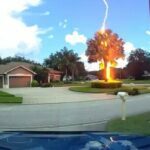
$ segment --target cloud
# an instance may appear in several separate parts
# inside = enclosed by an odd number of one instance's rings
[[[128,63],[128,61],[127,60],[132,50],[133,51],[136,49],[133,43],[129,42],[126,42],[124,45],[125,58],[123,59],[118,59],[117,61],[118,65],[117,66],[118,68],[122,68],[126,66]]]
[[[46,16],[50,15],[50,12],[48,11],[45,12],[40,15]]]
[[[148,29],[145,33],[148,35],[150,35],[150,31]]]
[[[54,38],[54,34],[53,36],[52,34],[48,36],[49,39],[53,39]]]
[[[1,0],[0,3],[0,11],[1,9],[0,18],[0,56],[3,57],[12,56],[18,54],[26,54],[37,53],[39,50],[41,45],[42,39],[41,41],[40,35],[42,31],[43,30],[39,28],[38,25],[34,25],[30,26],[26,24],[21,16],[21,15],[23,12],[31,7],[40,5],[42,1],[40,0]]]
[[[73,31],[73,33],[71,34],[67,34],[65,38],[65,41],[70,44],[73,45],[79,44],[80,43],[85,44],[87,40],[87,37],[83,35],[78,33],[78,31]]]
[[[88,71],[98,71],[99,69],[99,63],[98,62],[94,63],[88,63],[88,58],[85,54],[81,54],[80,56],[80,60],[84,63],[85,69]]]
[[[67,27],[68,21],[67,19],[62,20],[64,21],[60,21],[58,25],[60,26],[58,27],[62,27],[64,29]]]

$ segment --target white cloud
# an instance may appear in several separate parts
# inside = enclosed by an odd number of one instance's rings
[[[54,38],[54,34],[53,36],[52,34],[48,36],[49,39],[53,39]]]
[[[64,21],[60,21],[58,25],[60,26],[58,27],[62,27],[64,29],[67,27],[68,21],[67,19],[62,20]]]
[[[65,38],[65,41],[70,44],[73,45],[75,45],[79,43],[85,44],[87,40],[87,37],[82,34],[80,34],[76,31],[72,31],[74,32],[71,34],[67,34]]]
[[[117,66],[118,68],[122,68],[126,66],[128,63],[128,61],[127,60],[132,50],[133,51],[136,49],[134,45],[132,45],[134,44],[130,42],[126,42],[124,45],[125,58],[123,59],[118,59],[117,61],[118,65]]]
[[[47,16],[51,14],[49,13],[51,12],[47,11],[41,14],[44,16]]]
[[[88,63],[88,58],[85,54],[81,54],[80,57],[82,59],[80,59],[83,63],[84,61],[85,69],[88,71],[98,71],[99,69],[99,63],[98,62],[94,63]]]
[[[150,35],[150,31],[148,29],[145,33],[148,35]]]
[[[37,25],[28,26],[23,20],[21,17],[21,13],[25,10],[29,9],[32,6],[37,6],[43,1],[39,0],[1,0],[0,3],[0,11],[1,9],[0,18],[0,55],[1,57],[12,56],[19,53],[20,54],[29,54],[38,52],[40,48],[41,44],[42,41],[40,37],[39,37],[41,30]]]

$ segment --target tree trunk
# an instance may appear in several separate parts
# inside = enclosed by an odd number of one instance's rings
[[[72,79],[74,82],[74,69],[72,69]]]
[[[104,60],[104,79],[106,83],[108,81],[107,76],[107,62],[108,61]]]
[[[68,72],[66,67],[66,72],[65,77],[66,75],[66,81],[68,81]]]

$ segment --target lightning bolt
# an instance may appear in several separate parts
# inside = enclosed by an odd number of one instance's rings
[[[106,26],[106,22],[108,15],[109,6],[108,5],[107,0],[103,0],[104,3],[106,8],[105,13],[105,14],[102,25],[101,30],[102,31],[104,31]]]

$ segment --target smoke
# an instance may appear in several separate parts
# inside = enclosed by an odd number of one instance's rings
[[[103,0],[104,3],[106,8],[105,13],[105,14],[102,25],[101,30],[102,31],[104,31],[106,26],[106,22],[108,15],[109,6],[108,5],[107,0]]]

